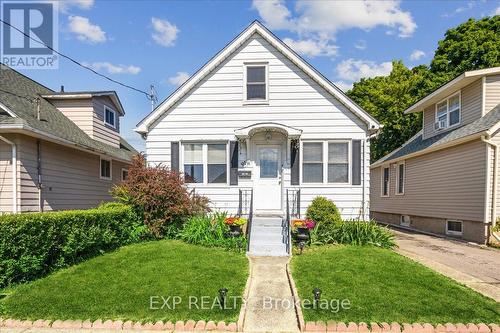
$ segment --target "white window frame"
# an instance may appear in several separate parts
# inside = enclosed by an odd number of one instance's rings
[[[109,126],[115,129],[117,128],[117,122],[116,111],[107,106],[104,106],[104,118],[103,120],[105,125]],[[113,114],[114,121],[114,125],[107,122],[106,119],[106,112],[109,111]]]
[[[269,102],[269,66],[268,62],[249,62],[243,64],[243,105],[268,104]],[[266,94],[265,99],[253,100],[247,100],[247,67],[265,67],[265,88]]]
[[[391,181],[390,180],[391,176],[390,165],[385,165],[381,167],[381,197],[390,197],[390,185]],[[387,169],[389,170],[387,186],[387,194],[384,194],[384,173],[385,169]]]
[[[219,187],[225,187],[229,185],[230,177],[230,147],[228,141],[195,141],[183,141],[179,144],[181,145],[179,160],[179,171],[184,174],[184,144],[202,144],[202,152],[203,174],[203,182],[197,183],[186,183],[186,185],[196,187],[200,186]],[[226,183],[208,183],[208,144],[224,144],[226,147]]]
[[[396,174],[396,189],[395,194],[398,195],[404,195],[405,191],[406,175],[406,168],[405,161],[403,161],[398,163],[397,162],[396,169],[397,167]],[[402,192],[399,192],[400,184],[400,168],[401,164],[403,167],[403,188],[402,186],[403,190]]]
[[[448,235],[457,236],[461,236],[463,235],[464,227],[463,221],[461,220],[447,219],[446,222],[446,234]],[[459,232],[451,230],[448,229],[448,223],[450,222],[457,222],[461,224],[461,230],[463,231]]]
[[[99,175],[101,180],[112,180],[112,169],[113,171],[112,164],[112,159],[106,157],[100,156],[99,169]],[[101,165],[103,160],[111,162],[110,163],[110,177],[103,177],[102,174]]]
[[[128,176],[128,169],[124,168],[122,168],[121,171],[121,181],[124,181],[125,179],[123,176],[123,172],[126,171]]]
[[[441,100],[435,104],[435,121],[433,125],[434,126],[438,121],[438,104],[442,104],[441,103],[446,101],[446,108],[447,106],[446,115],[446,126],[442,129],[436,129],[433,127],[435,131],[443,131],[441,130],[452,128],[460,125],[462,120],[462,114],[461,95],[461,91],[459,91]],[[457,96],[458,94],[459,105],[458,109],[459,115],[459,119],[457,123],[453,125],[450,126],[450,115],[449,102],[452,98]]]
[[[299,160],[300,166],[299,171],[300,177],[300,185],[305,187],[310,186],[312,187],[320,185],[326,186],[333,185],[343,187],[351,186],[352,180],[352,140],[348,139],[335,139],[333,140],[300,140],[300,149]],[[348,182],[328,182],[328,147],[329,143],[348,143]],[[303,143],[322,143],[322,160],[323,182],[303,182]]]

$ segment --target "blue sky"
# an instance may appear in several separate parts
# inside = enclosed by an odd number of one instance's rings
[[[391,70],[390,60],[402,60],[408,67],[429,63],[437,44],[448,28],[456,26],[471,17],[479,18],[500,13],[500,1],[407,1],[351,2],[258,0],[252,1],[126,1],[73,0],[60,3],[59,18],[59,50],[115,79],[144,90],[153,84],[156,88],[160,102],[250,23],[257,18],[284,40],[327,77],[345,90],[359,78],[386,74]],[[122,136],[140,150],[144,150],[144,142],[133,130],[136,124],[151,111],[150,102],[142,95],[109,82],[61,58],[58,70],[19,70],[56,91],[63,84],[66,91],[87,90],[117,90],[126,111],[121,128]]]

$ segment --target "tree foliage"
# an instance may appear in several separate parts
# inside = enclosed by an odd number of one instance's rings
[[[491,18],[487,17],[480,20],[471,19],[455,28],[449,29],[445,34],[445,38],[438,42],[438,46],[430,66],[422,65],[409,69],[400,61],[394,61],[391,73],[387,76],[364,78],[354,84],[353,89],[348,92],[348,96],[378,120],[384,126],[377,137],[371,141],[371,158],[373,162],[399,147],[421,129],[421,114],[404,115],[404,110],[446,82],[465,71],[490,67],[500,66],[500,15]]]

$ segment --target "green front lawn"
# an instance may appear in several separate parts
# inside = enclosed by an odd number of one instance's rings
[[[313,300],[312,290],[319,287],[322,291],[321,300],[317,307],[325,306],[325,301],[347,299],[350,303],[350,309],[344,308],[335,313],[336,303],[331,301],[330,309],[302,309],[306,321],[331,320],[349,322],[392,322],[407,323],[420,322],[439,323],[500,322],[500,304],[425,267],[392,251],[373,247],[343,246],[329,246],[331,247],[314,248],[301,255],[294,255],[291,264],[292,273],[301,299]]]
[[[241,300],[235,308],[231,300],[223,311],[217,300],[219,288],[227,288],[230,296],[242,296],[248,273],[248,262],[244,255],[213,248],[209,248],[186,244],[182,242],[165,240],[139,244],[123,247],[116,251],[57,272],[45,278],[8,290],[11,294],[0,301],[0,313],[5,317],[24,319],[92,319],[114,319],[144,321],[171,320],[218,320],[233,321],[237,320]],[[161,298],[168,300],[167,304],[173,308],[174,296],[183,301],[173,309],[168,309]],[[212,309],[213,302],[217,305]]]

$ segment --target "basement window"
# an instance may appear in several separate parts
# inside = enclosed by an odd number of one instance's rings
[[[452,220],[447,220],[446,225],[446,234],[456,236],[461,236],[463,233],[463,223],[462,221]]]

